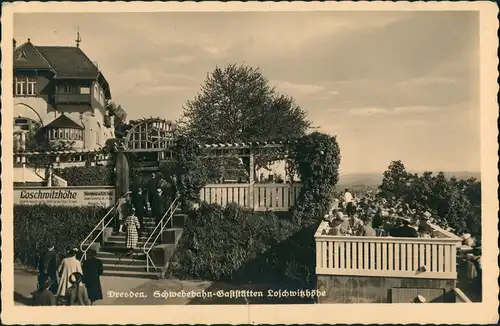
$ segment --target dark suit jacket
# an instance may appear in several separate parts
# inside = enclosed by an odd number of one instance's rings
[[[401,227],[397,227],[392,230],[390,234],[394,237],[403,237],[414,238],[418,237],[417,231],[413,228],[409,226],[403,226]]]
[[[44,289],[45,290],[40,290],[36,291],[33,295],[33,300],[34,306],[55,306],[56,304],[56,299],[54,295],[50,290]]]
[[[144,194],[135,194],[132,198],[132,204],[135,209],[136,215],[139,216],[145,215],[144,214],[146,210],[147,204],[146,196],[145,198]]]
[[[103,273],[103,264],[101,260],[97,258],[90,258],[85,261],[82,266],[83,272],[83,282],[87,288],[88,296],[91,301],[95,301],[103,299],[100,277]]]
[[[44,284],[42,283],[49,278],[55,281],[57,280],[56,275],[57,275],[58,261],[57,253],[54,251],[48,251],[42,255],[39,262],[40,284]]]
[[[162,217],[165,213],[168,208],[167,205],[169,204],[163,195],[164,194],[160,195],[156,194],[153,199],[152,208],[152,210],[153,216],[158,217]]]

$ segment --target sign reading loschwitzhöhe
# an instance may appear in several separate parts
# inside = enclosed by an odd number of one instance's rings
[[[114,205],[116,200],[114,187],[41,187],[31,188],[14,188],[14,204],[19,205],[33,205],[44,204],[58,206],[97,206],[108,207]]]

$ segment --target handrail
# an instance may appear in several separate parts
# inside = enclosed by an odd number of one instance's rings
[[[85,259],[86,259],[86,254],[92,245],[104,231],[105,228],[110,224],[113,219],[111,219],[106,223],[105,224],[105,219],[117,208],[120,203],[119,199],[110,209],[105,215],[96,225],[83,241],[81,242],[80,247],[80,251],[84,253],[83,254],[80,260],[81,261]],[[85,243],[89,240],[94,232],[99,226],[101,226],[101,230],[85,249],[84,248]]]
[[[149,272],[149,263],[157,270],[157,268],[149,254],[159,237],[162,236],[163,231],[165,227],[173,216],[179,205],[178,201],[179,197],[178,195],[172,203],[165,213],[148,238],[145,242],[143,246],[143,251],[146,256],[146,271]],[[146,248],[151,239],[159,228],[159,231],[149,247],[150,248]],[[167,219],[164,224],[165,217]]]

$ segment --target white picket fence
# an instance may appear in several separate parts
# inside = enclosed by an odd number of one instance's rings
[[[456,252],[458,237],[426,238],[365,237],[357,236],[344,236],[322,235],[321,231],[327,227],[327,222],[322,222],[315,235],[316,247],[316,275],[343,275],[422,278],[445,279],[456,279],[457,275],[456,268]]]
[[[294,206],[299,194],[300,188],[300,184],[296,183],[292,184],[285,184],[271,183],[269,184],[254,184],[253,187],[249,184],[210,184],[205,186],[200,192],[200,199],[205,202],[211,204],[216,204],[224,206],[230,203],[236,203],[243,207],[252,208],[257,211],[264,211],[268,210],[275,211],[288,211],[290,207]],[[253,197],[252,195],[253,188]]]

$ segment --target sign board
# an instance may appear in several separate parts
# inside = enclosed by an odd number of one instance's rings
[[[114,205],[116,201],[116,192],[115,187],[91,186],[84,186],[80,187],[26,187],[14,188],[14,205],[36,205],[43,204],[57,206],[94,206],[109,207]]]

